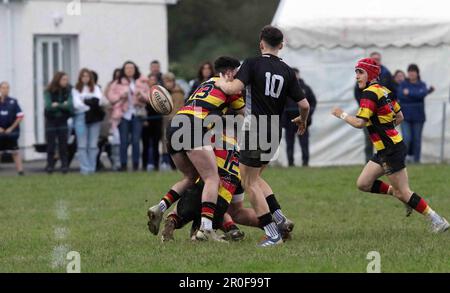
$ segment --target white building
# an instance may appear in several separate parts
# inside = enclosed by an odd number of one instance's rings
[[[0,0],[0,81],[7,80],[11,85],[11,95],[18,98],[25,115],[21,128],[20,146],[25,149],[25,159],[33,159],[39,157],[33,150],[33,144],[44,142],[43,90],[56,71],[62,70],[68,73],[72,84],[76,81],[79,68],[86,67],[95,70],[99,75],[99,82],[103,87],[109,81],[115,68],[120,67],[126,59],[136,62],[144,74],[148,74],[150,62],[155,59],[160,61],[164,72],[168,68],[167,4],[176,4],[176,0],[25,0]]]

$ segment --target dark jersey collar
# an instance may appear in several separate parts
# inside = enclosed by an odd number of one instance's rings
[[[268,53],[265,54],[260,55],[263,57],[274,58],[275,58],[279,60],[281,60],[283,59],[275,55]]]

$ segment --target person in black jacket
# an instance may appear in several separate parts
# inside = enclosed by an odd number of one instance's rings
[[[289,166],[294,166],[294,153],[295,137],[297,136],[299,140],[300,145],[302,152],[302,166],[309,166],[309,134],[308,129],[312,122],[312,116],[314,112],[317,102],[316,98],[312,90],[304,81],[300,76],[300,72],[298,68],[293,68],[301,88],[304,92],[310,106],[310,110],[309,115],[307,121],[307,127],[305,133],[302,135],[297,135],[297,126],[290,121],[299,116],[299,111],[296,103],[292,100],[288,99],[285,109],[283,117],[283,126],[286,131],[285,138],[287,147],[287,151],[288,161]]]
[[[45,103],[46,132],[47,150],[47,163],[46,170],[49,174],[53,172],[55,164],[55,158],[56,140],[58,140],[58,148],[61,161],[61,169],[63,174],[68,173],[68,129],[67,120],[72,116],[73,110],[73,105],[72,101],[71,88],[67,74],[63,72],[57,72],[48,86],[44,93]]]

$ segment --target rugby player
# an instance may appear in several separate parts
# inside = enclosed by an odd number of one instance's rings
[[[240,166],[243,184],[253,207],[265,232],[265,237],[258,245],[262,247],[283,243],[279,228],[285,227],[291,231],[294,225],[283,214],[273,192],[267,182],[262,179],[261,174],[272,158],[273,149],[263,149],[260,144],[259,138],[261,134],[258,125],[264,115],[268,123],[265,134],[272,141],[277,140],[278,145],[281,139],[281,126],[279,121],[288,97],[296,101],[300,111],[300,116],[291,121],[299,126],[298,134],[304,134],[309,111],[309,105],[292,68],[281,60],[277,55],[283,46],[283,33],[278,29],[271,26],[265,26],[260,33],[260,49],[262,56],[246,59],[232,82],[223,77],[215,83],[227,94],[237,94],[246,88],[246,118],[250,117],[244,125],[244,145],[240,145]],[[271,118],[278,118],[278,134],[271,133]],[[255,133],[257,138],[256,147],[250,148],[248,144],[250,139]],[[251,116],[255,118],[257,123],[253,123]]]
[[[214,84],[218,78],[212,78],[202,83],[186,102],[184,106],[177,112],[167,130],[167,139],[168,151],[177,167],[183,174],[183,179],[174,184],[158,205],[151,207],[148,211],[149,223],[157,234],[163,214],[172,203],[179,199],[181,193],[194,186],[196,180],[199,176],[205,184],[202,193],[201,218],[201,226],[196,235],[199,240],[208,240],[223,241],[215,232],[212,226],[212,222],[216,208],[220,180],[217,168],[214,151],[211,145],[203,145],[203,136],[209,131],[208,126],[203,125],[204,119],[216,116],[220,117],[230,108],[243,115],[244,101],[240,94],[232,95],[227,95]],[[232,81],[240,64],[239,60],[229,57],[219,57],[215,62],[215,71]],[[183,132],[181,137],[183,141],[191,141],[191,147],[178,149],[173,146],[172,136],[179,131],[186,130],[186,125],[172,125],[180,118],[185,118],[192,123],[187,127],[189,133]],[[195,136],[196,130],[193,125],[200,125],[202,137],[200,142]]]
[[[431,222],[431,229],[435,234],[448,230],[449,224],[446,219],[437,214],[422,197],[410,190],[405,162],[407,151],[402,138],[394,127],[404,121],[400,106],[393,98],[392,92],[379,84],[378,79],[380,72],[380,64],[374,58],[366,58],[358,61],[355,69],[358,86],[362,91],[359,110],[356,116],[352,116],[337,107],[333,109],[332,114],[354,127],[359,128],[367,127],[371,139],[377,152],[364,168],[357,181],[357,186],[361,191],[382,194],[391,194],[410,207],[428,218]],[[378,179],[385,174],[389,178],[390,185]]]

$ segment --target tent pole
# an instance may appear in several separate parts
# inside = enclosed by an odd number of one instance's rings
[[[442,124],[441,131],[442,129],[441,136],[441,148],[440,159],[440,163],[444,163],[445,157],[444,158],[445,140],[445,135],[446,117],[446,108],[447,104],[444,100],[443,104],[443,108],[442,106],[443,112]]]

